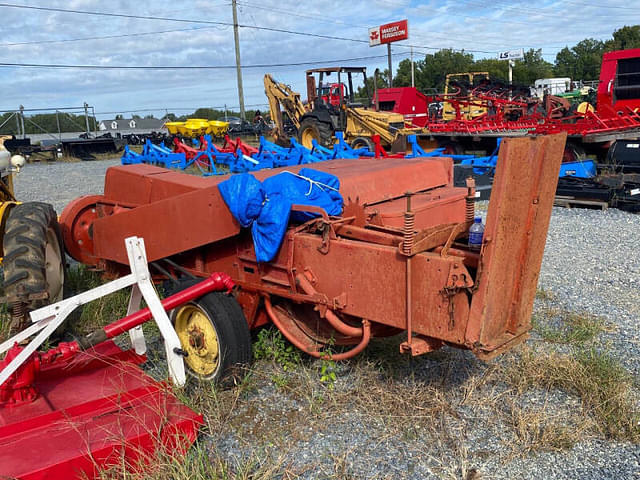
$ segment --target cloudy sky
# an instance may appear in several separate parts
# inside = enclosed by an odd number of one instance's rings
[[[403,0],[298,1],[290,0],[238,0],[242,64],[246,65],[243,76],[247,109],[266,108],[262,79],[267,71],[300,92],[304,91],[304,71],[309,65],[250,68],[251,66],[311,62],[324,66],[339,64],[364,65],[372,72],[376,67],[386,68],[386,46],[370,48],[366,42],[369,27],[405,18],[409,19],[410,39],[393,45],[394,66],[414,48],[415,59],[440,48],[464,49],[477,57],[495,57],[499,50],[515,48],[542,48],[544,58],[552,63],[558,50],[588,37],[606,40],[616,28],[637,23],[640,5],[621,0],[528,1],[512,0],[449,0],[427,1]],[[233,67],[235,62],[232,23],[231,0],[158,0],[150,1],[102,0],[17,0],[0,4],[1,31],[0,42],[0,63],[124,66],[198,66]],[[86,102],[94,107],[99,119],[112,118],[117,112],[162,115],[166,109],[181,114],[201,106],[238,108],[235,68],[165,70],[50,68],[0,66],[0,110],[11,110],[22,104],[27,108],[50,108],[73,107]],[[119,17],[18,8],[9,5],[22,5],[124,15]],[[342,40],[250,28],[261,27],[342,38]],[[152,17],[157,19],[130,18],[126,15]]]

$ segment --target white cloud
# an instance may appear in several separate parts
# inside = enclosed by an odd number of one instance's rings
[[[408,17],[411,37],[407,43],[421,47],[466,49],[478,57],[493,56],[495,51],[512,47],[541,48],[550,62],[561,47],[574,44],[586,37],[607,39],[615,29],[622,27],[637,11],[621,0],[610,0],[608,8],[588,6],[554,0],[535,3],[520,1],[496,0],[489,4],[483,0],[443,1],[388,0],[316,1],[303,3],[293,0],[239,0],[239,23],[296,31],[366,40],[367,27]],[[62,13],[0,7],[3,23],[3,34],[0,44],[55,40],[185,29],[161,34],[72,42],[10,46],[0,45],[0,62],[116,65],[233,65],[235,61],[232,27]],[[205,106],[237,105],[235,70],[71,70],[0,68],[0,79],[3,87],[0,108],[10,109],[22,104],[26,107],[57,107],[81,105],[85,101],[102,111],[129,110],[141,108],[186,108]],[[369,48],[367,44],[309,37],[244,28],[240,28],[243,65],[298,62],[384,55],[384,47]],[[80,0],[30,0],[29,5],[57,8],[232,22],[230,2],[221,0],[158,0],[151,2]],[[245,104],[265,104],[262,81],[266,69],[245,69],[244,74]],[[304,92],[304,71],[308,66],[268,69],[279,79]],[[371,69],[386,66],[386,58],[357,61]],[[409,51],[406,47],[395,45],[394,52]],[[433,50],[416,49],[415,57]],[[593,0],[597,5],[605,0]]]

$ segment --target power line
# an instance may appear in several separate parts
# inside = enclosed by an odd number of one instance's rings
[[[115,69],[130,70],[140,69],[143,70],[212,70],[235,69],[237,65],[178,65],[174,66],[168,65],[160,66],[138,65],[93,65],[71,64],[51,64],[29,63],[18,63],[0,62],[0,67],[41,68],[68,69],[117,70]],[[343,63],[373,59],[386,58],[388,55],[377,55],[373,56],[355,57],[351,58],[303,62],[270,64],[261,64],[243,65],[242,68],[265,68],[288,67],[310,65],[338,63]],[[395,56],[408,54],[408,52],[398,52],[391,54]]]
[[[61,13],[68,13],[112,17],[175,22],[214,25],[233,26],[233,23],[218,21],[191,19],[185,19],[170,17],[151,16],[104,12],[88,11],[84,10],[70,9],[24,5],[5,3],[0,3],[0,7],[28,9]],[[283,33],[323,39],[337,40],[368,44],[368,40],[328,35],[277,28],[243,24],[237,24],[241,28],[254,29],[279,33]],[[410,47],[429,50],[438,50],[442,47],[432,47],[421,45],[414,45],[403,43],[398,46]],[[495,51],[473,50],[465,50],[470,52],[485,53],[498,53]]]
[[[44,40],[23,42],[5,43],[0,44],[0,47],[20,46],[27,45],[62,43],[82,41],[110,39],[142,36],[180,32],[185,32],[216,28],[212,26],[203,26],[199,27],[195,27],[179,29],[161,30],[162,31],[145,32],[99,36],[76,38],[53,40]]]
[[[148,20],[165,21],[184,23],[202,24],[228,26],[233,26],[233,23],[227,22],[196,19],[186,19],[170,17],[151,16],[127,14],[107,12],[101,12],[71,9],[13,4],[5,3],[0,3],[0,7],[17,8],[62,13],[68,13],[110,17]],[[268,31],[306,36],[320,38],[350,41],[361,43],[368,43],[368,40],[356,39],[305,32],[301,32],[283,29],[250,25],[240,24],[238,26],[244,28],[249,28]]]

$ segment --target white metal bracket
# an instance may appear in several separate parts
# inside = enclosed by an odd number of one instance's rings
[[[186,381],[185,368],[179,339],[155,290],[148,267],[144,239],[136,237],[128,237],[125,242],[131,270],[130,274],[59,302],[35,310],[30,313],[32,325],[0,344],[0,355],[7,351],[16,343],[20,343],[34,335],[36,335],[22,351],[0,372],[0,386],[4,383],[40,346],[64,321],[69,314],[77,307],[127,287],[133,286],[127,314],[135,312],[144,298],[164,339],[169,374],[175,385],[182,386]],[[146,347],[142,327],[137,327],[129,331],[132,346],[138,354],[144,354]]]

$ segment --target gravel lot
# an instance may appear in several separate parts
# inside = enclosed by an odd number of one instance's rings
[[[513,358],[510,353],[489,364],[478,361],[468,352],[444,349],[435,355],[421,357],[409,362],[402,358],[393,361],[397,373],[383,378],[389,388],[406,394],[399,404],[412,398],[413,387],[423,385],[430,388],[441,379],[441,393],[452,412],[436,421],[416,422],[417,428],[399,427],[403,419],[375,415],[376,405],[341,404],[340,415],[326,417],[307,409],[305,393],[279,388],[272,380],[283,376],[293,383],[295,376],[265,367],[265,380],[260,380],[217,430],[208,434],[206,440],[227,463],[240,465],[248,459],[260,463],[275,458],[284,458],[280,478],[381,478],[396,479],[457,478],[640,479],[640,447],[633,443],[608,441],[601,435],[589,433],[572,446],[558,451],[535,450],[523,451],[518,434],[505,418],[495,416],[496,409],[483,405],[483,397],[491,398],[491,404],[499,410],[503,408],[505,386],[502,380],[490,380],[494,367]],[[640,377],[640,257],[639,250],[640,216],[612,209],[605,211],[554,208],[539,285],[547,297],[536,302],[536,311],[551,307],[603,316],[606,328],[595,340],[596,348],[607,348],[634,377],[636,393]],[[102,193],[105,169],[120,162],[115,160],[77,163],[35,164],[25,166],[16,183],[18,199],[51,201],[59,214],[68,201],[80,195]],[[554,389],[550,391],[532,389],[516,398],[525,411],[540,408],[562,418],[581,408],[580,399],[575,395]],[[340,365],[334,395],[348,397],[357,380],[354,364]],[[301,412],[295,427],[267,425],[268,433],[259,433],[259,420],[290,419]],[[380,362],[380,357],[369,351],[359,363]],[[330,408],[326,399],[315,406]],[[542,341],[534,336],[529,343],[536,345]],[[475,395],[476,403],[467,400]]]

